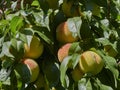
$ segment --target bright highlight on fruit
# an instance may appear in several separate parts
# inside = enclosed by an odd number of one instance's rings
[[[42,55],[44,48],[43,44],[37,36],[33,36],[33,37],[30,43],[30,46],[29,46],[26,44],[24,44],[25,52],[25,56],[24,57],[36,59]]]
[[[23,63],[27,65],[27,66],[30,71],[31,76],[30,81],[30,82],[34,82],[37,78],[39,74],[40,68],[39,70],[39,66],[35,60],[31,59],[25,59],[24,58]]]
[[[79,62],[79,66],[81,70],[85,73],[91,73],[89,74],[95,75],[99,73],[102,69],[104,65],[104,63],[101,57],[96,53],[92,51],[87,51],[83,53],[82,52]]]
[[[57,53],[58,57],[59,62],[62,62],[65,57],[68,56],[69,49],[71,45],[71,43],[68,43],[64,45],[58,50],[58,55]]]
[[[65,43],[69,43],[73,42],[78,41],[78,37],[77,36],[75,37],[73,36],[71,30],[69,30],[68,25],[66,20],[65,22],[64,22],[59,25],[58,26],[56,30],[56,38],[59,42],[64,44]]]

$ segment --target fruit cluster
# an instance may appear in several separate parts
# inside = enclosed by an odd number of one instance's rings
[[[119,90],[120,80],[120,52],[119,48],[120,46],[119,31],[120,27],[119,24],[120,19],[120,15],[117,16],[119,4],[114,0],[101,0],[100,2],[95,0],[16,0],[3,0],[3,6],[0,2],[0,66],[0,89],[5,90],[11,89],[14,90],[76,90],[110,90]],[[15,81],[17,83],[14,85]]]

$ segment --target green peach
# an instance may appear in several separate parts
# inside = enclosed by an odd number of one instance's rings
[[[37,36],[33,36],[32,40],[31,41],[29,47],[25,42],[24,46],[25,50],[25,54],[24,57],[36,59],[42,55],[44,49],[44,45],[43,44]]]
[[[84,74],[81,70],[78,65],[73,69],[72,73],[71,71],[72,77],[74,81],[78,81],[82,78]]]
[[[96,53],[92,51],[86,51],[82,53],[79,61],[79,66],[81,70],[85,73],[92,73],[90,74],[95,75],[99,73],[102,69],[104,65],[104,63],[101,57],[99,57],[101,56]]]

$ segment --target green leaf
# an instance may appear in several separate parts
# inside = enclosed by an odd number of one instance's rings
[[[94,90],[92,87],[91,83],[89,78],[81,78],[83,79],[79,80],[78,85],[78,90]]]
[[[78,63],[80,59],[80,54],[73,54],[71,57],[71,63],[70,67],[71,67],[74,69]],[[71,65],[72,65],[73,66],[71,66]]]
[[[5,81],[7,80],[11,72],[11,68],[7,69],[3,68],[0,70],[0,81],[4,82]]]
[[[85,87],[86,81],[85,77],[84,79],[83,77],[80,81],[79,79],[78,86],[78,90],[86,90],[86,85]]]
[[[62,86],[67,87],[68,87],[68,85],[65,79],[66,79],[67,75],[66,77],[66,72],[69,66],[70,62],[71,56],[67,56],[66,59],[65,57],[60,66],[60,70],[61,74],[60,72],[60,78],[62,85]]]
[[[10,75],[10,81],[11,85],[10,83],[10,88],[13,90],[17,90],[18,89],[17,86],[17,79],[14,71],[12,71]]]
[[[52,39],[51,34],[46,27],[38,27],[40,28],[35,27],[34,29],[35,33],[36,33],[47,43],[51,45],[55,44],[53,42],[53,37]]]
[[[104,56],[103,59],[104,59],[106,64],[106,68],[107,68],[112,72],[116,79],[118,78],[119,74],[117,67],[117,65],[116,60],[112,57],[108,56]]]
[[[4,41],[4,37],[1,37],[0,40],[0,49],[2,46]]]
[[[48,2],[47,4],[46,0],[39,0],[40,6],[43,10],[45,14],[47,14],[49,7]]]
[[[82,22],[82,24],[80,29],[80,33],[81,39],[84,39],[82,40],[93,38],[92,33],[92,29],[91,31],[89,23],[87,19],[83,19]]]
[[[14,62],[14,59],[10,57],[5,57],[3,61],[2,62],[2,66],[1,64],[2,68],[8,69],[7,68],[11,67]]]
[[[21,27],[23,23],[23,18],[20,16],[16,16],[12,18],[10,25],[11,32],[14,34],[16,34],[16,30],[17,32]]]
[[[102,0],[96,1],[98,0],[92,0],[92,1],[100,6],[105,7],[107,7],[108,3],[107,0]]]
[[[113,73],[108,69],[107,68],[103,68],[103,71],[102,69],[101,73],[98,74],[98,78],[102,84],[107,85],[105,86],[110,86],[113,90],[117,87],[116,83],[117,85],[116,80],[116,78],[115,78]]]
[[[2,50],[1,54],[2,53],[6,56],[10,57],[14,57],[9,51],[10,46],[11,42],[7,41],[9,42],[4,42],[3,45]]]
[[[81,38],[79,35],[79,33],[81,26],[82,22],[81,17],[75,17],[73,18],[69,18],[67,21],[68,27],[69,29],[72,33],[74,37],[78,37],[79,36]]]
[[[12,39],[11,42],[10,49],[10,53],[14,56],[16,60],[19,60],[23,57],[24,53],[24,43],[21,41],[17,41],[16,39]],[[19,55],[19,56],[18,57],[18,55]]]
[[[8,25],[9,23],[9,21],[5,20],[0,20],[0,29],[1,29]],[[0,30],[0,32],[1,32],[1,31]]]
[[[15,68],[15,69],[19,74],[23,83],[29,83],[30,82],[30,78],[31,76],[29,68],[28,69],[27,65],[20,63],[18,63]]]
[[[102,84],[100,88],[100,90],[113,90],[111,87],[106,85]]]
[[[69,51],[69,55],[71,55],[75,53],[79,53],[80,54],[82,50],[79,44],[79,42],[74,42],[76,43],[72,43],[72,45],[70,47]]]
[[[40,6],[38,1],[36,0],[34,0],[31,5],[32,6]]]
[[[111,41],[106,38],[99,38],[95,40],[100,43],[105,47],[106,46],[110,47],[108,48],[110,49],[114,49],[112,51],[116,52],[117,53],[118,53],[117,44],[118,42],[117,41],[111,42],[109,42]]]
[[[104,32],[112,30],[108,27],[110,22],[108,21],[110,20],[104,19],[99,21],[99,25],[102,30],[104,30]],[[106,37],[105,35],[104,37]]]
[[[43,72],[49,84],[50,88],[55,87],[59,82],[60,72],[58,66],[58,64],[53,62],[54,61],[48,60],[49,61],[44,60],[42,68],[43,68]],[[54,59],[54,58],[53,57],[53,59]]]

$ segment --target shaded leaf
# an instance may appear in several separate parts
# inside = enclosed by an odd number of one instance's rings
[[[18,63],[15,68],[16,71],[20,74],[22,82],[25,83],[29,83],[30,82],[30,78],[31,76],[30,71],[27,66],[27,65],[20,63]]]

